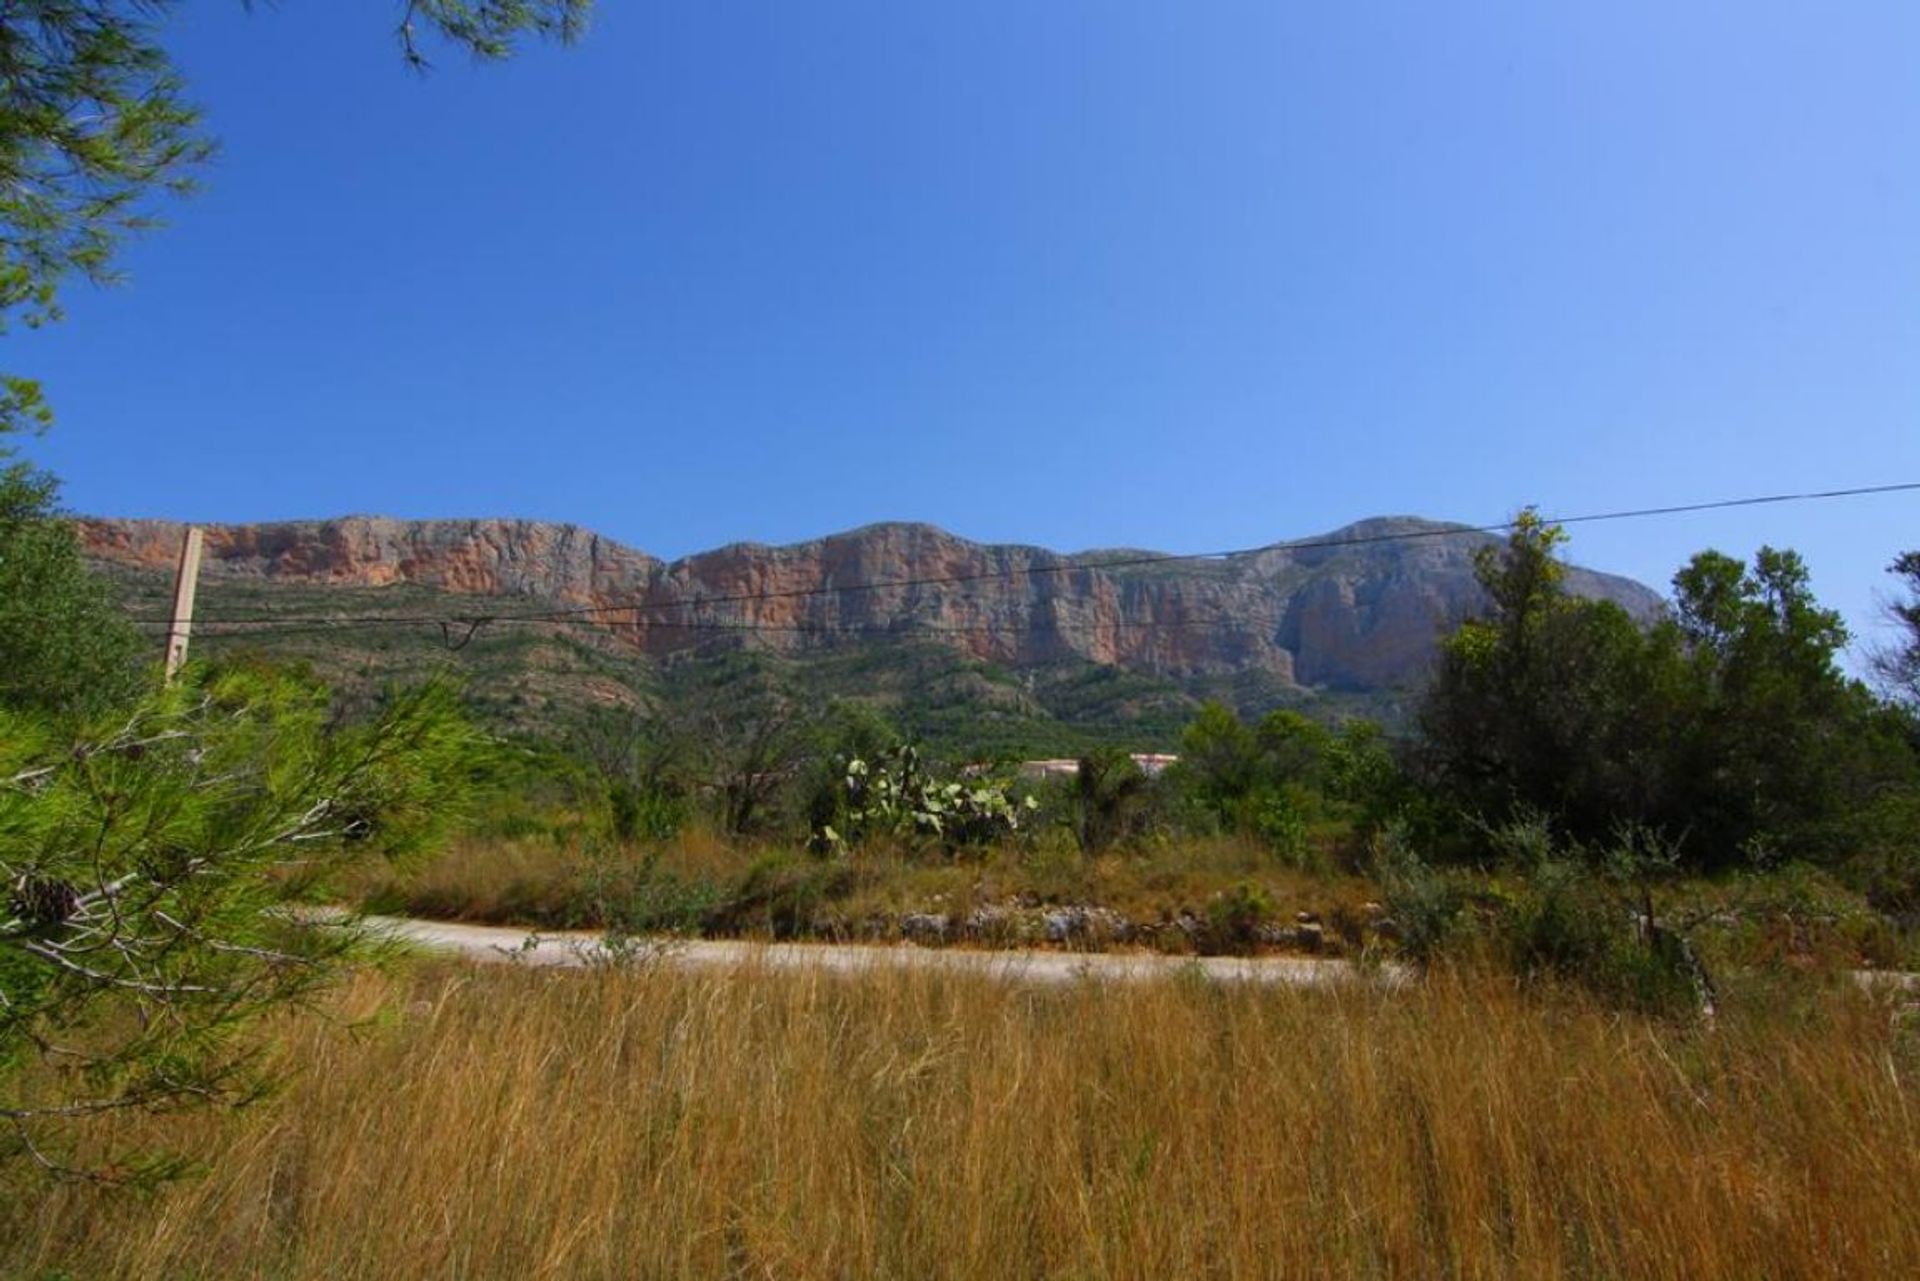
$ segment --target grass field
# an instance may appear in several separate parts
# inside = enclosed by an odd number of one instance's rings
[[[432,965],[354,978],[325,1008],[280,1024],[274,1053],[290,1074],[283,1093],[235,1117],[121,1118],[115,1139],[180,1146],[205,1158],[209,1173],[146,1196],[85,1186],[37,1187],[22,1170],[0,1203],[0,1275],[27,1277],[782,1277],[1893,1277],[1919,1273],[1920,1035],[1892,1000],[1811,982],[1730,994],[1717,1029],[1620,1017],[1556,989],[1524,991],[1492,978],[1442,976],[1405,990],[1259,991],[1186,982],[1047,990],[905,973],[860,981],[752,972],[696,976],[661,970],[564,974]]]

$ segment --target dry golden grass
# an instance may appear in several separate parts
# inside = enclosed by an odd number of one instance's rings
[[[0,1275],[325,1278],[596,1277],[1896,1277],[1920,1273],[1920,1126],[1913,1047],[1887,1003],[1834,991],[1789,1014],[1729,1015],[1714,1034],[1613,1016],[1567,995],[1520,994],[1495,980],[1442,980],[1399,992],[1214,989],[1196,982],[1041,990],[948,976],[564,974],[434,967],[398,977],[360,976],[336,1003],[358,1030],[310,1017],[288,1021],[280,1054],[295,1073],[285,1094],[239,1118],[136,1122],[145,1137],[197,1145],[212,1173],[147,1198],[80,1187],[11,1191],[0,1212]]]
[[[447,848],[402,869],[368,862],[357,867],[341,890],[345,896],[435,918],[551,926],[599,925],[600,898],[617,893],[644,869],[685,882],[730,883],[739,880],[764,852],[750,845],[731,844],[697,827],[655,847],[592,847],[577,836],[560,839],[469,838],[452,842]]]

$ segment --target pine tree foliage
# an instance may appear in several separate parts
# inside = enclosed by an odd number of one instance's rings
[[[356,937],[346,925],[313,923],[290,905],[350,858],[407,853],[445,827],[483,745],[442,686],[395,695],[379,718],[355,727],[333,725],[323,687],[274,671],[241,667],[204,675],[93,721],[77,736],[42,716],[0,710],[0,1128],[0,1155],[27,1156],[52,1170],[114,1177],[153,1172],[83,1148],[85,1121],[132,1108],[161,1109],[245,1101],[263,1086],[249,1054],[248,1024],[312,990]]]

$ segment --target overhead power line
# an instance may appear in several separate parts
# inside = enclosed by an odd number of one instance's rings
[[[1331,549],[1506,532],[1516,527],[1515,519],[1474,526],[1447,526],[1418,530],[1385,531],[1374,534],[1288,540],[1250,547],[1190,553],[1148,553],[1096,561],[1063,559],[1060,564],[877,581],[840,587],[826,586],[702,597],[690,602],[664,602],[661,607],[744,603],[846,593],[936,586],[1055,573],[1136,568],[1187,562],[1219,561],[1277,552]],[[1779,494],[1541,519],[1549,524],[1566,525],[1658,517],[1724,509],[1920,490],[1920,482],[1791,494]],[[642,603],[575,607],[541,616],[608,613],[653,606]]]
[[[528,623],[609,625],[613,615],[632,614],[631,624],[669,630],[885,636],[904,634],[979,634],[996,629],[978,626],[902,628],[897,624],[773,624],[719,620],[648,618],[652,612],[702,610],[722,606],[1021,579],[1042,575],[1108,571],[1184,563],[1222,562],[1264,554],[1337,549],[1510,532],[1519,521],[1509,521],[1287,540],[1248,547],[1186,553],[1145,553],[1094,560],[1048,554],[1049,562],[994,569],[751,592],[723,593],[669,601],[628,601],[537,610],[450,614],[396,613],[351,615],[237,614],[204,618],[199,626],[246,628],[209,635],[317,634],[359,628],[429,625],[466,633],[454,647],[464,644],[481,626]],[[1563,526],[1657,518],[1714,511],[1920,491],[1920,481],[1810,491],[1780,493],[1540,518],[1547,524]],[[1135,620],[1147,626],[1213,626],[1218,620]],[[1088,622],[1084,625],[1110,628],[1129,624]],[[1077,622],[1052,624],[1055,630],[1083,625]],[[161,620],[146,617],[135,621],[149,625]]]

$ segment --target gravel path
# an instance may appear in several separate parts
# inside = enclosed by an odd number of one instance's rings
[[[1346,960],[1288,956],[1238,957],[1191,957],[1136,953],[1087,953],[929,949],[909,945],[889,946],[664,939],[637,944],[666,963],[687,970],[757,967],[774,970],[815,970],[855,974],[885,969],[966,972],[1012,981],[1057,984],[1086,979],[1135,981],[1196,972],[1210,979],[1299,986],[1316,986],[1363,977],[1365,973]],[[363,919],[376,934],[432,950],[455,953],[480,962],[516,961],[533,966],[584,967],[606,958],[601,934],[583,931],[529,934],[524,928],[475,925],[370,915]],[[1386,982],[1398,983],[1406,976],[1399,966],[1383,966],[1373,973]]]

